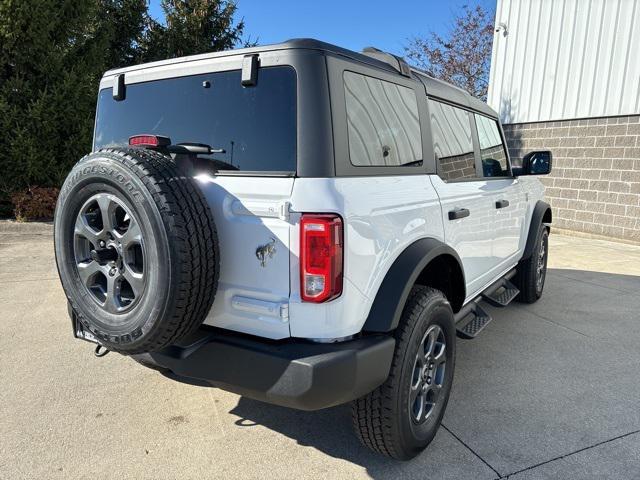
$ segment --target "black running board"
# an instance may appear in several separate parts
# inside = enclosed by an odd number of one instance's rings
[[[456,333],[458,337],[465,339],[473,339],[491,322],[492,318],[486,311],[481,308],[479,304],[472,302],[471,308],[465,316],[460,322],[456,324]]]
[[[490,323],[492,319],[491,315],[480,306],[480,302],[484,300],[495,306],[504,307],[507,305],[518,295],[519,291],[509,280],[515,275],[515,269],[509,272],[482,292],[477,298],[467,304],[455,315],[457,336],[464,339],[473,339]]]
[[[509,279],[503,278],[497,288],[490,292],[484,292],[481,296],[490,304],[497,307],[505,307],[514,299],[519,295],[519,290]]]

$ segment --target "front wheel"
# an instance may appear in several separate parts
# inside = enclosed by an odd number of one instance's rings
[[[524,303],[535,303],[542,295],[546,277],[548,254],[549,230],[546,225],[541,224],[537,233],[536,242],[532,255],[529,258],[521,260],[517,267],[517,272],[515,278],[515,282],[520,291],[517,300]]]
[[[415,286],[405,306],[400,324],[395,333],[396,348],[389,376],[385,383],[369,394],[353,402],[352,413],[356,433],[364,445],[379,453],[396,459],[405,460],[413,458],[426,448],[433,439],[439,427],[447,405],[453,379],[455,356],[455,322],[451,306],[442,292],[429,287]]]

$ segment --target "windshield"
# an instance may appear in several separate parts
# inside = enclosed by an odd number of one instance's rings
[[[111,88],[100,90],[93,149],[128,145],[129,136],[143,134],[163,135],[170,138],[172,143],[201,143],[209,145],[214,149],[223,149],[225,153],[213,153],[209,158],[225,162],[242,171],[296,172],[296,73],[291,67],[259,68],[257,85],[248,87],[241,86],[241,70],[205,74],[127,85],[125,100],[114,101]]]

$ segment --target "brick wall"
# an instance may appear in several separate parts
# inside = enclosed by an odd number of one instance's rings
[[[540,177],[546,188],[546,196],[553,209],[555,226],[570,230],[640,242],[640,115],[630,116],[504,125],[504,129],[511,158],[516,165],[525,153],[534,150],[551,150],[553,154],[553,169],[550,176]]]
[[[461,155],[439,158],[441,168],[442,166],[441,175],[445,180],[447,180],[462,178],[471,178],[475,176],[475,161],[474,152],[469,152],[471,153]]]

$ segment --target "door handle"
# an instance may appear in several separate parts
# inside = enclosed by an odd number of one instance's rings
[[[497,210],[498,209],[505,208],[509,206],[509,204],[510,204],[508,200],[498,200],[495,205]]]
[[[468,209],[464,208],[457,208],[453,210],[448,212],[448,216],[449,220],[452,220],[464,218],[469,216],[470,215],[470,211]]]

